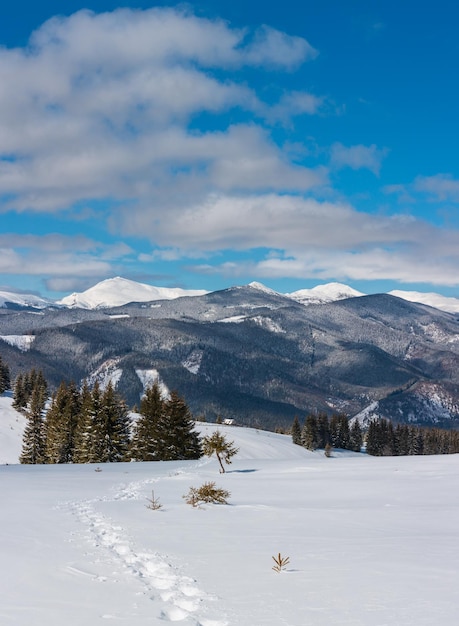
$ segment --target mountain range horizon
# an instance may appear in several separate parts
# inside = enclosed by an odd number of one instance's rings
[[[62,298],[54,300],[36,295],[0,289],[0,307],[28,307],[40,309],[56,306],[87,309],[108,308],[121,306],[134,302],[150,302],[158,300],[171,300],[176,298],[205,295],[214,292],[201,289],[187,289],[176,287],[160,287],[136,281],[119,276],[115,276],[98,282],[91,287],[81,292],[74,292]],[[327,303],[345,299],[368,295],[343,283],[335,282],[319,284],[314,287],[287,293],[282,293],[272,289],[257,281],[253,281],[244,286],[292,299],[305,305]],[[450,313],[459,313],[459,298],[449,297],[433,292],[390,290],[387,294],[411,302],[420,303]],[[214,293],[240,287],[237,284],[224,289],[215,290]]]

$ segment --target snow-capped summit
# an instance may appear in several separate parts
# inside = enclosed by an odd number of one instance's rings
[[[51,301],[36,295],[11,292],[7,291],[0,291],[0,307],[4,308],[9,305],[13,305],[21,307],[31,307],[39,309],[47,308],[53,304]]]
[[[304,289],[285,294],[287,296],[296,301],[306,305],[313,304],[319,304],[331,302],[344,299],[363,296],[364,294],[344,284],[333,282],[326,284],[317,286],[310,289]]]
[[[254,281],[250,283],[247,286],[260,291],[273,295],[279,295],[279,293],[272,289],[259,282]]]
[[[62,299],[56,303],[67,307],[88,309],[105,308],[120,306],[133,302],[146,302],[158,300],[169,300],[185,296],[192,296],[203,295],[208,292],[201,290],[187,290],[179,288],[173,288],[157,287],[141,283],[120,277],[116,277],[102,281],[94,286],[81,293],[74,293]]]

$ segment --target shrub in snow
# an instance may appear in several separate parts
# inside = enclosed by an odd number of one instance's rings
[[[197,508],[201,503],[224,504],[228,504],[227,500],[230,496],[230,492],[224,489],[215,487],[215,482],[206,482],[198,488],[192,487],[189,490],[188,494],[184,496],[186,502],[192,506]]]

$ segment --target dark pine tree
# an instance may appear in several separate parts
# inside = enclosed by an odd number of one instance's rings
[[[302,445],[301,436],[301,427],[297,416],[296,415],[293,421],[291,430],[292,442],[297,445]]]
[[[17,411],[22,411],[27,407],[28,397],[23,374],[19,374],[16,379],[14,387],[13,400],[13,406]]]
[[[165,422],[165,404],[162,398],[158,383],[156,382],[146,389],[140,405],[140,415],[135,424],[133,430],[133,434],[131,442],[130,453],[131,458],[140,461],[150,461],[159,460],[163,443],[164,435],[162,432]]]
[[[311,451],[315,450],[318,446],[318,431],[317,418],[313,415],[308,415],[306,418],[305,423],[302,430],[301,440],[304,447]]]
[[[363,444],[363,435],[361,427],[358,419],[355,419],[349,431],[349,443],[350,441],[349,449],[355,452],[360,452]]]
[[[3,361],[0,355],[0,393],[4,393],[7,390],[11,388],[10,372],[9,368],[7,364],[3,362]]]
[[[110,381],[102,395],[100,415],[98,419],[98,427],[96,435],[99,439],[98,443],[100,446],[100,457],[92,460],[95,462],[117,462],[125,460],[129,449],[130,437],[130,420],[127,407],[124,401],[116,392]]]
[[[90,462],[91,441],[92,427],[93,420],[92,419],[93,397],[87,381],[85,380],[79,396],[80,413],[76,425],[74,436],[73,463],[86,463]]]
[[[334,448],[350,449],[350,438],[349,423],[348,418],[344,415],[336,415],[338,416],[333,416],[332,420],[335,424],[334,433],[332,443]]]
[[[326,413],[320,413],[317,419],[318,435],[318,448],[325,448],[330,442],[330,432],[329,421],[328,417]]]
[[[20,457],[20,462],[24,464],[41,464],[45,462],[45,432],[43,416],[43,412],[47,396],[43,394],[43,389],[36,385],[32,393],[30,403],[30,407],[27,412],[27,417],[28,421],[24,432],[22,449]]]
[[[199,459],[202,455],[201,439],[194,428],[194,421],[190,411],[186,403],[176,392],[172,392],[169,400],[165,402],[164,418],[163,447],[161,451],[161,460],[182,460]]]
[[[75,434],[80,416],[81,407],[80,396],[75,384],[73,382],[69,384],[62,382],[53,397],[51,405],[46,414],[46,461],[49,463],[69,463],[74,461],[74,446]]]
[[[374,456],[382,456],[383,452],[383,446],[382,435],[380,425],[377,420],[372,420],[369,425],[367,434],[366,449],[367,453]]]

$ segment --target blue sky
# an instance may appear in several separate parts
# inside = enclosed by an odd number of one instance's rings
[[[415,2],[318,0],[276,3],[211,0],[186,4],[161,3],[65,2],[65,16],[60,2],[18,2],[1,9],[0,33],[0,288],[38,292],[51,298],[84,289],[105,278],[118,275],[160,286],[216,289],[257,280],[284,293],[332,281],[344,282],[366,293],[401,288],[459,296],[459,161],[456,154],[459,136],[458,100],[459,8],[450,0]]]

